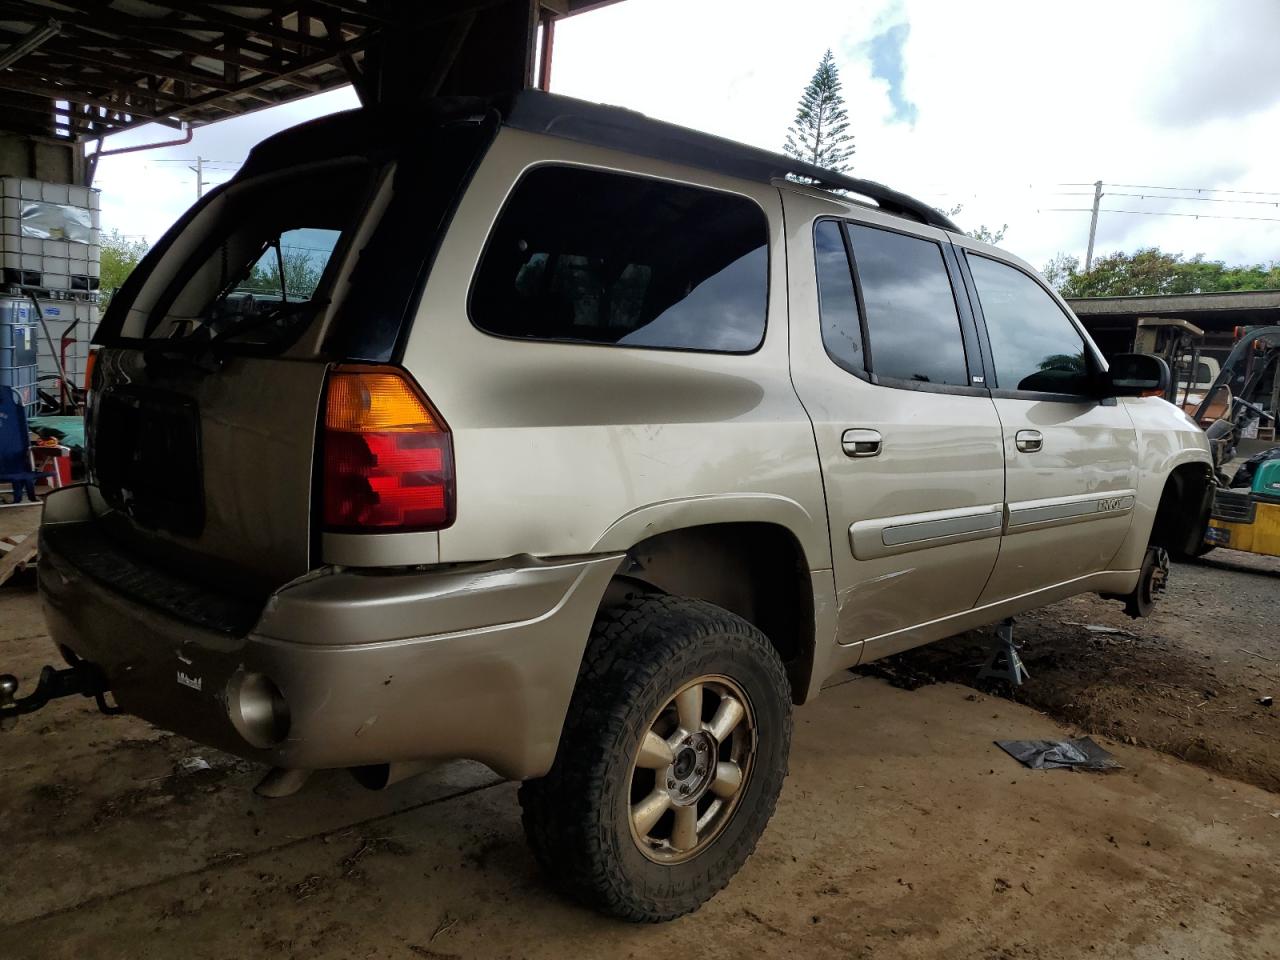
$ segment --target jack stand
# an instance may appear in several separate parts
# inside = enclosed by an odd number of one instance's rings
[[[991,654],[977,676],[978,680],[989,678],[1008,681],[1015,688],[1031,677],[1022,661],[1013,640],[1014,618],[1007,618],[996,627],[997,638],[993,645]]]

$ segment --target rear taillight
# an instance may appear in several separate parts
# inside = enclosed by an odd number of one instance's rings
[[[454,518],[454,477],[451,436],[444,422],[406,373],[394,368],[338,368],[330,373],[326,389],[322,445],[322,491],[324,528],[338,532],[385,532],[440,529],[449,525]]]

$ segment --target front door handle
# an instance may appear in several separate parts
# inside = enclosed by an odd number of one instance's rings
[[[846,456],[853,458],[861,458],[878,456],[882,449],[882,436],[876,429],[846,429],[842,436],[842,447]]]
[[[1043,443],[1043,439],[1042,435],[1039,431],[1027,429],[1017,431],[1015,438],[1016,447],[1018,451],[1026,453],[1038,452],[1042,449]]]

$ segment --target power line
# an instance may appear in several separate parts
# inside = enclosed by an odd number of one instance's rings
[[[1200,196],[1182,196],[1120,192],[1107,190],[1104,195],[1116,197],[1126,197],[1143,199],[1197,202],[1211,202],[1258,205],[1280,207],[1280,201],[1240,199]],[[1051,194],[1053,196],[1093,196],[1092,191],[1062,191]]]
[[[1266,191],[1220,188],[1192,187],[1165,186],[1138,184],[1114,183],[1109,186],[1131,189],[1166,190],[1205,193],[1226,193],[1271,196],[1280,196],[1280,191]],[[1094,183],[1058,183],[1058,187],[1092,187]]]
[[[1220,215],[1176,212],[1166,211],[1130,210],[1112,208],[1100,208],[1100,212],[1139,215],[1187,217],[1185,218],[1249,221],[1280,222],[1280,217],[1257,217],[1233,215]],[[1042,208],[1047,212],[1092,212],[1092,208]]]

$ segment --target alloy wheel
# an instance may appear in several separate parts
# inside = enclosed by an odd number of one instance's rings
[[[730,822],[751,772],[756,750],[756,725],[750,702],[739,686],[725,676],[703,676],[684,684],[656,715],[640,741],[632,774],[628,817],[632,836],[641,852],[653,862],[668,864],[688,861],[707,848]]]

